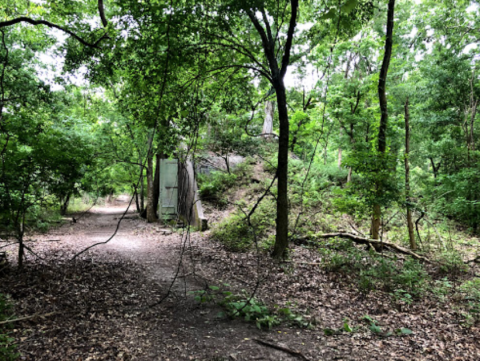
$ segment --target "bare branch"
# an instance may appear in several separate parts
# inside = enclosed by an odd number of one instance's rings
[[[31,18],[27,17],[20,17],[2,22],[0,22],[0,28],[11,26],[20,23],[24,22],[35,26],[39,25],[43,25],[60,30],[68,34],[73,37],[77,40],[82,44],[89,47],[95,48],[99,48],[98,43],[106,36],[103,36],[98,40],[94,43],[91,43],[83,39],[77,35],[73,32],[63,27],[45,20],[35,20]]]
[[[108,22],[105,15],[104,11],[104,7],[103,0],[98,0],[98,8],[101,20],[104,27],[107,27],[108,23]]]
[[[296,24],[297,15],[298,9],[298,0],[291,0],[291,15],[289,27],[287,34],[287,39],[285,44],[284,53],[282,60],[280,75],[280,78],[283,78],[285,76],[288,65],[289,65],[291,49],[293,41],[293,37]]]

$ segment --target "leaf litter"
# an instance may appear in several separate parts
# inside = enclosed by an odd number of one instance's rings
[[[394,305],[390,296],[383,292],[359,293],[348,276],[326,271],[316,265],[320,262],[318,254],[300,247],[294,247],[290,263],[276,264],[265,254],[236,254],[228,252],[208,238],[208,234],[192,233],[181,268],[177,266],[183,243],[178,234],[165,235],[158,231],[158,225],[149,225],[134,217],[123,222],[118,236],[110,244],[92,249],[73,264],[69,260],[74,253],[93,243],[103,240],[115,226],[120,206],[91,213],[75,225],[65,225],[45,235],[38,236],[30,245],[42,259],[35,259],[31,254],[23,272],[18,272],[13,265],[3,269],[0,275],[0,293],[10,294],[16,317],[56,312],[48,317],[38,317],[13,323],[9,332],[15,339],[23,360],[297,360],[299,354],[309,360],[480,360],[480,330],[477,324],[469,328],[463,326],[460,312],[451,301],[442,303],[430,297],[400,308]],[[302,328],[284,323],[270,331],[259,331],[254,324],[238,319],[233,320],[217,317],[221,308],[212,302],[199,305],[189,291],[228,283],[229,291],[251,293],[255,288],[257,280],[261,280],[255,296],[271,307],[290,307],[313,324],[313,328]],[[164,298],[178,268],[180,272],[170,296],[157,307],[146,307]],[[261,340],[278,348],[267,347],[253,340]],[[372,323],[382,331],[371,332]],[[325,330],[332,330],[332,335],[326,335]],[[294,350],[298,355],[281,350]],[[60,242],[47,242],[58,238]]]

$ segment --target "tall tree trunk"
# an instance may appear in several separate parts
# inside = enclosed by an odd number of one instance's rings
[[[273,128],[274,106],[274,101],[266,101],[265,108],[265,117],[262,131],[262,135],[265,139],[272,138]]]
[[[392,53],[394,21],[394,16],[395,0],[389,0],[388,5],[387,28],[384,56],[380,72],[378,88],[379,101],[381,112],[381,116],[378,137],[378,148],[380,159],[384,166],[386,166],[384,158],[387,146],[387,142],[386,135],[388,123],[388,114],[386,92],[386,83],[389,65]],[[381,205],[377,202],[373,207],[371,235],[373,239],[379,239],[379,233],[381,213]],[[376,187],[377,199],[379,198],[383,191],[382,186],[378,180]]]
[[[227,153],[224,158],[227,171],[228,174],[231,174],[229,159],[229,157]]]
[[[474,100],[476,101],[473,101],[472,111],[470,121],[470,137],[469,135],[470,141],[470,149],[473,151],[475,151],[475,147],[474,130],[474,122],[477,110],[478,100]]]
[[[290,61],[290,56],[297,19],[299,0],[290,0],[291,12],[289,26],[287,32],[287,38],[283,46],[283,56],[279,67],[278,54],[275,49],[276,43],[276,39],[272,33],[268,18],[262,6],[257,9],[262,15],[265,29],[256,17],[256,12],[250,5],[242,8],[247,14],[258,33],[262,41],[262,46],[269,65],[270,74],[269,79],[273,86],[276,92],[277,104],[280,125],[279,140],[278,162],[276,175],[278,180],[277,185],[278,192],[277,201],[276,239],[272,256],[275,258],[282,258],[288,246],[288,176],[289,127],[286,93],[284,82],[284,78]]]
[[[62,204],[60,208],[60,213],[62,216],[66,215],[66,213],[68,208],[69,202],[71,195],[70,191],[69,193],[67,193],[67,194],[63,200]]]
[[[133,187],[135,200],[136,208],[137,212],[141,212],[139,201],[139,198],[137,188],[135,184],[136,183],[133,183]]]
[[[350,183],[352,178],[352,167],[349,167],[348,172],[347,179],[347,183]]]
[[[342,149],[340,146],[338,149],[338,168],[340,169],[342,168],[341,164],[342,166]]]
[[[277,102],[278,107],[280,128],[279,139],[278,164],[277,169],[278,186],[277,207],[276,232],[276,240],[272,256],[275,258],[282,258],[288,246],[288,216],[289,212],[288,205],[288,166],[289,132],[289,125],[287,105],[285,87],[282,79],[278,81],[276,88]]]
[[[441,162],[439,162],[438,166],[436,166],[432,157],[429,157],[429,159],[431,163],[433,174],[434,175],[434,179],[436,179],[438,175],[438,172],[441,166]]]
[[[23,268],[24,250],[24,239],[25,223],[26,211],[25,209],[22,217],[20,221],[17,219],[18,223],[17,232],[19,246],[18,247],[18,268],[21,269]]]
[[[156,154],[156,160],[155,173],[153,185],[153,206],[157,217],[158,219],[158,210],[160,191],[160,161],[162,158],[162,154]]]
[[[23,237],[22,235],[19,239],[18,256],[18,268],[21,269],[23,268],[24,250],[24,244]]]
[[[148,164],[147,169],[147,222],[151,223],[157,221],[156,211],[153,204],[154,198],[154,179],[153,154],[149,155],[147,160]]]
[[[338,166],[339,170],[341,169],[342,161],[342,150],[341,146],[339,146],[338,151]],[[343,134],[343,130],[344,129],[340,128],[340,138],[342,138]]]
[[[146,215],[144,213],[145,209],[144,200],[144,169],[143,165],[140,165],[140,191],[139,195],[140,199],[140,208],[141,208],[139,212],[140,212],[142,217],[145,218]],[[141,158],[140,159],[140,163],[143,164]]]
[[[412,218],[411,204],[410,185],[410,170],[409,163],[410,141],[409,113],[409,102],[407,97],[405,104],[405,168],[405,193],[406,197],[407,217],[407,223],[409,238],[410,248],[415,251],[417,248],[414,232],[414,228]]]

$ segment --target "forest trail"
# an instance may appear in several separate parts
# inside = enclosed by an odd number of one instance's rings
[[[169,296],[157,306],[148,307],[164,298],[177,272],[181,237],[175,233],[164,235],[163,228],[156,224],[148,224],[132,211],[123,219],[116,235],[107,244],[97,246],[80,256],[75,265],[68,260],[72,255],[93,244],[106,241],[114,232],[119,219],[127,207],[125,200],[121,198],[110,205],[96,206],[82,216],[78,213],[76,223],[70,222],[36,239],[30,246],[43,260],[36,260],[30,255],[23,275],[17,278],[13,273],[5,278],[10,285],[3,285],[16,292],[10,292],[16,305],[15,312],[17,316],[57,312],[55,316],[18,322],[13,334],[23,356],[22,360],[172,360],[299,360],[298,356],[253,341],[258,339],[286,346],[272,339],[282,331],[267,333],[244,321],[219,318],[220,308],[211,303],[199,305],[190,291],[206,288],[206,282],[200,278],[182,277],[187,270],[182,267]],[[292,338],[293,334],[285,332],[285,338]]]
[[[391,299],[380,293],[361,296],[355,288],[344,285],[338,274],[321,270],[310,265],[319,263],[318,254],[302,248],[294,248],[296,269],[273,263],[268,255],[260,256],[261,270],[248,254],[230,254],[203,234],[194,232],[184,248],[181,235],[167,232],[158,224],[148,224],[133,211],[123,220],[116,235],[109,243],[92,248],[72,262],[73,255],[96,243],[106,241],[114,232],[127,204],[122,198],[106,206],[96,206],[83,216],[75,215],[77,223],[70,222],[46,234],[31,236],[36,239],[27,243],[37,256],[29,253],[24,270],[19,274],[14,265],[3,272],[0,292],[11,296],[16,317],[50,314],[54,315],[16,322],[12,334],[24,361],[165,360],[232,361],[252,360],[478,360],[480,328],[465,329],[459,323],[459,316],[449,306],[430,299],[401,309],[392,307]],[[257,329],[255,325],[239,318],[232,320],[219,317],[219,312],[224,310],[216,304],[223,295],[225,282],[232,294],[248,296],[255,289],[255,296],[269,305],[288,303],[292,309],[308,309],[317,322],[313,329],[303,328],[285,322],[269,331]],[[369,314],[385,332],[405,327],[414,331],[412,336],[383,336],[372,333],[363,320]],[[212,299],[199,305],[191,291],[207,290]],[[344,322],[349,322],[356,331],[344,332]],[[169,295],[165,298],[177,270],[178,275]],[[214,298],[209,286],[221,287]],[[255,288],[255,280],[261,280],[260,287]],[[179,267],[180,253],[185,262]],[[274,349],[266,344],[275,345],[283,349]],[[334,333],[326,336],[326,328]]]

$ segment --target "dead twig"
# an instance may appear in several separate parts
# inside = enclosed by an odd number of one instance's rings
[[[301,358],[304,360],[309,361],[309,359],[300,352],[295,350],[290,349],[276,344],[271,343],[258,339],[252,339],[255,341],[260,344],[282,351]]]
[[[41,318],[48,317],[60,313],[58,312],[50,312],[52,313],[41,314],[37,313],[33,315],[29,316],[21,317],[19,318],[2,321],[1,320],[0,325],[7,324],[15,322],[22,321],[26,320],[40,317]]]

